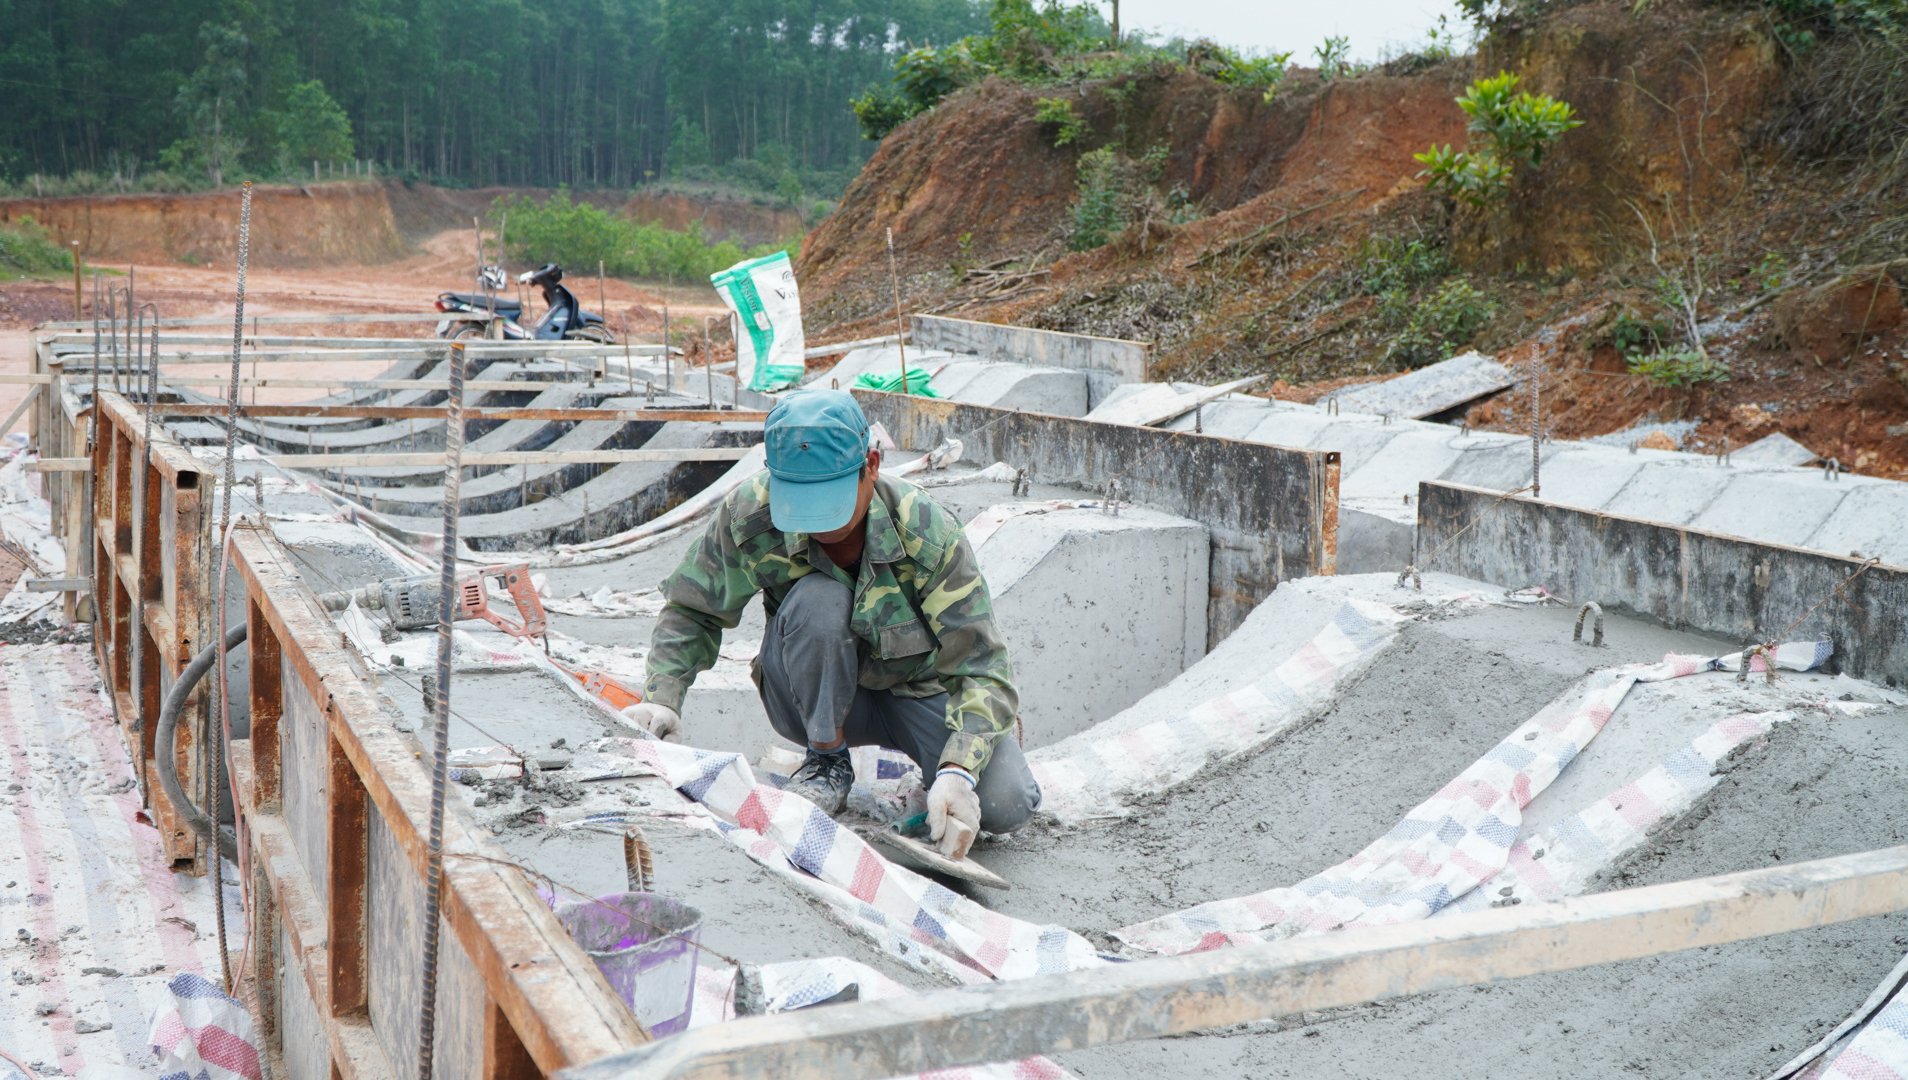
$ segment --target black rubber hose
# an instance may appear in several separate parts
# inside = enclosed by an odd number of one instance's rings
[[[206,673],[230,651],[246,641],[247,626],[242,623],[228,631],[222,645],[209,645],[194,656],[173,684],[162,706],[155,735],[154,756],[160,783],[176,811],[201,838],[215,845],[221,857],[237,862],[236,839],[221,832],[214,820],[191,800],[178,777],[174,747],[180,714],[193,690]],[[222,732],[212,737],[222,737]]]

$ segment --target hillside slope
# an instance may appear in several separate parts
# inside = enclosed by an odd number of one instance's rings
[[[884,237],[893,228],[905,308],[1153,341],[1158,376],[1206,379],[1269,371],[1282,395],[1305,398],[1341,381],[1376,377],[1469,344],[1544,370],[1550,433],[1575,438],[1620,431],[1642,421],[1697,421],[1686,447],[1722,450],[1780,430],[1860,471],[1908,477],[1908,392],[1908,343],[1900,303],[1908,194],[1851,161],[1793,152],[1824,121],[1808,96],[1836,49],[1791,56],[1760,9],[1670,2],[1634,14],[1631,4],[1601,1],[1493,31],[1475,55],[1431,64],[1409,58],[1349,79],[1294,73],[1271,102],[1177,65],[1088,84],[1035,88],[990,78],[890,133],[834,213],[807,238],[799,272],[816,337],[873,331],[893,316]],[[1572,102],[1585,124],[1561,139],[1540,170],[1519,173],[1506,206],[1492,212],[1460,207],[1422,188],[1413,151],[1465,140],[1465,117],[1452,101],[1471,80],[1506,69],[1521,76],[1524,88]],[[1102,147],[1159,164],[1148,216],[1093,251],[1068,251],[1080,157]],[[1691,296],[1697,338],[1728,379],[1686,386],[1632,375],[1620,349],[1675,352],[1692,336],[1667,297]],[[1034,114],[1040,98],[1069,99],[1091,134],[1063,149]],[[1528,428],[1520,399],[1502,398],[1473,409],[1474,424]],[[1426,347],[1416,327],[1436,317],[1457,329]]]

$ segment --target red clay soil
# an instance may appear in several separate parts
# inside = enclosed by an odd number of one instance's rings
[[[1761,265],[1786,261],[1785,286],[1809,287],[1841,268],[1898,256],[1903,206],[1864,198],[1836,166],[1800,165],[1767,134],[1785,117],[1788,70],[1760,14],[1686,0],[1662,0],[1641,10],[1618,0],[1590,0],[1494,35],[1480,57],[1329,82],[1296,72],[1271,103],[1182,69],[1075,86],[1031,88],[993,80],[966,90],[890,134],[836,212],[809,237],[799,269],[813,340],[884,333],[893,317],[884,230],[893,227],[905,308],[1153,342],[1156,376],[1208,380],[1272,372],[1278,397],[1301,400],[1396,371],[1390,351],[1402,328],[1362,287],[1370,236],[1447,242],[1455,278],[1467,278],[1495,310],[1470,345],[1518,363],[1541,349],[1552,367],[1549,424],[1560,438],[1607,434],[1649,419],[1699,419],[1692,448],[1738,446],[1779,430],[1859,471],[1908,477],[1908,396],[1900,327],[1879,326],[1858,347],[1843,334],[1824,347],[1818,313],[1786,326],[1775,303],[1740,313],[1763,290]],[[1464,144],[1464,115],[1452,101],[1470,80],[1503,69],[1521,73],[1525,88],[1570,100],[1586,123],[1560,140],[1540,170],[1520,172],[1505,212],[1454,210],[1419,185],[1413,153],[1433,144]],[[1136,158],[1154,145],[1170,150],[1157,190],[1183,188],[1201,213],[1183,226],[1151,221],[1088,253],[1066,252],[1078,153],[1108,144]],[[1731,368],[1729,381],[1682,390],[1628,374],[1603,329],[1619,304],[1638,318],[1666,319],[1654,283],[1701,266],[1706,343]],[[1092,131],[1084,143],[1059,150],[1033,115],[1039,97],[1068,98]],[[1473,423],[1521,429],[1515,397],[1474,408]],[[1414,286],[1406,310],[1419,309],[1439,282]]]

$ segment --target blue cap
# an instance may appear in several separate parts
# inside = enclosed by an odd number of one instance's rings
[[[770,497],[771,521],[778,530],[794,533],[826,533],[845,527],[855,514],[860,474],[869,450],[869,424],[858,402],[847,391],[818,389],[793,392],[782,398],[765,420],[766,463],[771,476]]]

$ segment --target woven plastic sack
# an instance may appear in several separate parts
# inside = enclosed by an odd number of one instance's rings
[[[738,315],[737,377],[753,391],[767,392],[798,384],[805,373],[805,338],[801,317],[799,296],[790,261],[785,251],[747,261],[711,275],[710,280],[729,308]]]

